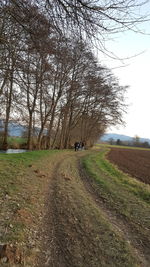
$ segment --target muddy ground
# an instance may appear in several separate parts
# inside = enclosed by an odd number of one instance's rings
[[[147,239],[145,246],[134,232],[132,227],[125,221],[123,216],[116,214],[98,191],[96,186],[90,178],[83,167],[82,162],[83,157],[91,153],[90,151],[65,151],[61,153],[56,153],[53,157],[49,157],[39,162],[38,166],[34,164],[28,166],[26,170],[25,177],[36,181],[40,179],[43,184],[37,185],[44,187],[36,191],[37,197],[35,197],[39,210],[33,216],[32,220],[28,225],[28,231],[27,236],[29,240],[26,245],[31,254],[29,258],[25,254],[21,264],[15,264],[16,260],[12,263],[8,261],[2,265],[12,267],[16,266],[35,267],[105,267],[127,267],[131,266],[136,267],[149,267],[149,257]],[[33,190],[31,187],[30,194],[32,198]],[[105,175],[100,172],[99,175]],[[36,224],[34,227],[32,221]],[[44,203],[42,199],[44,196]],[[99,153],[98,151],[93,153]]]
[[[104,204],[100,196],[96,193],[96,189],[92,187],[90,180],[83,168],[81,162],[81,158],[85,155],[83,151],[75,154],[66,154],[64,158],[63,154],[55,163],[51,172],[51,177],[45,205],[45,214],[40,235],[42,237],[40,250],[35,266],[42,267],[46,266],[51,267],[82,267],[127,266],[148,266],[147,257],[144,253],[144,250],[140,243],[136,245],[131,229],[126,226],[124,220],[113,214]]]
[[[108,153],[107,157],[110,161],[116,165],[124,172],[129,174],[133,177],[147,184],[150,184],[150,151],[146,150],[129,149],[115,148],[111,148],[110,152]]]

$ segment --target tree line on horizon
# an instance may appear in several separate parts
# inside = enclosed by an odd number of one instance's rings
[[[63,9],[63,1],[40,1],[42,2],[23,0],[24,1],[7,0],[0,3],[0,99],[0,117],[4,122],[2,146],[5,150],[8,146],[8,126],[10,121],[18,122],[26,127],[27,149],[35,149],[68,148],[77,140],[85,142],[88,145],[92,145],[104,132],[108,126],[115,125],[122,122],[122,115],[125,109],[124,100],[124,94],[127,87],[120,85],[118,80],[107,67],[103,66],[96,58],[94,54],[93,43],[90,43],[88,38],[83,38],[84,34],[89,35],[94,32],[96,23],[92,17],[90,23],[88,11],[99,16],[99,12],[92,6],[90,11],[86,5],[82,5],[82,16],[79,21],[74,21],[81,16],[78,11],[71,6]],[[102,18],[101,22],[103,26],[102,32],[105,30]],[[84,1],[77,1],[77,3],[84,4]],[[119,25],[123,26],[122,20]],[[48,13],[53,10],[53,14]],[[71,13],[71,7],[74,13]],[[68,0],[68,4],[72,2]]]
[[[110,138],[105,142],[108,143],[111,145],[123,146],[136,147],[146,148],[150,148],[150,143],[147,141],[142,141],[140,137],[136,135],[131,139],[129,140],[122,140],[119,138],[115,140],[114,138]]]

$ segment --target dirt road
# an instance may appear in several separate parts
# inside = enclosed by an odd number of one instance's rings
[[[13,156],[1,156],[0,169],[0,266],[5,267],[18,267],[16,266],[35,267],[117,267],[148,267],[150,260],[149,209],[149,185],[137,181],[115,170],[111,164],[107,161],[103,157],[107,151],[104,147],[97,150],[79,151],[34,151],[30,153]]]
[[[132,234],[132,229],[126,226],[122,218],[120,218],[112,213],[108,206],[104,204],[100,196],[96,192],[81,165],[80,160],[87,152],[83,152],[66,152],[55,157],[52,162],[47,163],[47,171],[49,174],[49,187],[47,190],[47,195],[45,200],[44,215],[38,235],[40,240],[37,259],[35,266],[42,267],[46,266],[53,267],[93,267],[118,266],[122,267],[137,266],[149,266],[147,252],[144,254],[144,250],[139,239],[139,245]]]

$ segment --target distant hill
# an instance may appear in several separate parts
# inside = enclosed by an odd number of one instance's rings
[[[27,127],[15,122],[9,122],[8,126],[8,130],[9,136],[14,137],[22,137],[25,132],[27,132]],[[0,131],[3,130],[4,126],[3,120],[0,120]],[[33,129],[36,131],[37,134],[39,132],[39,128],[37,128]],[[46,130],[43,131],[46,133]]]
[[[21,137],[26,130],[26,127],[15,123],[10,123],[9,126],[9,135],[12,136]]]
[[[9,137],[10,136],[14,137],[12,136],[20,137],[22,136],[26,129],[26,127],[22,125],[12,122],[10,122],[8,126]],[[4,124],[2,120],[0,120],[0,129],[3,130]]]
[[[21,137],[26,130],[27,128],[24,126],[23,125],[12,122],[10,122],[9,125],[8,129],[9,133],[9,136],[12,136]],[[108,142],[110,139],[114,139],[112,140],[117,141],[117,139],[120,139],[122,141],[132,141],[133,139],[133,137],[125,135],[118,134],[114,133],[106,133],[108,134],[104,134],[100,139],[100,141],[104,142]],[[148,142],[150,145],[150,139],[148,138],[140,138],[140,142]],[[0,129],[2,129],[4,125],[3,126],[3,122],[4,121],[0,120]],[[37,133],[39,129],[37,127]]]
[[[109,134],[104,134],[100,139],[100,141],[106,142],[110,140],[110,139],[114,139],[112,140],[117,141],[117,139],[120,139],[122,141],[132,141],[134,137],[129,136],[125,135],[118,134],[114,133],[107,133]],[[140,138],[140,142],[148,142],[150,145],[150,139],[148,138]]]

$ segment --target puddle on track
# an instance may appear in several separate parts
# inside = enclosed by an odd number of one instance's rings
[[[0,153],[10,154],[17,153],[21,153],[28,152],[28,150],[22,149],[8,149],[6,150],[0,150]]]

